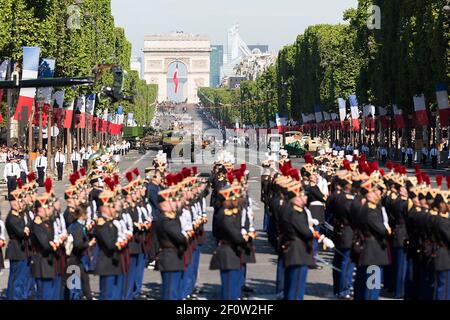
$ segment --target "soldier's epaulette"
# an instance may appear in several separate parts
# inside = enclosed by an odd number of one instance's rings
[[[293,207],[294,211],[301,213],[304,212],[304,209],[300,207],[294,205]]]
[[[449,219],[449,214],[447,211],[446,213],[442,213],[439,215],[443,218]]]
[[[37,216],[36,216],[34,220],[34,223],[38,225],[39,225],[43,222],[42,221],[41,217]]]
[[[391,199],[396,200],[398,197],[399,196],[395,193],[391,193]]]
[[[409,212],[413,207],[414,205],[412,200],[408,198],[408,201],[407,208]]]
[[[438,215],[438,211],[431,209],[430,211],[429,209],[429,214],[434,216]]]
[[[353,200],[354,198],[354,196],[350,194],[346,194],[346,198],[350,200]]]
[[[18,211],[14,210],[13,211],[12,209],[11,214],[15,216],[19,216],[19,215]]]
[[[103,226],[106,222],[106,221],[103,217],[99,217],[97,221],[97,225],[99,226]]]
[[[368,205],[369,208],[372,209],[376,209],[377,206],[374,204],[369,202]]]

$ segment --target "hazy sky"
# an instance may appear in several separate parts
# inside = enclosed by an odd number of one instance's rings
[[[116,25],[124,27],[128,39],[133,43],[133,55],[140,56],[144,36],[175,31],[206,35],[211,39],[212,44],[221,44],[226,45],[227,29],[236,23],[239,23],[241,36],[247,44],[268,44],[271,51],[276,52],[283,46],[294,42],[298,34],[302,33],[307,26],[320,23],[338,23],[342,21],[342,13],[346,8],[356,7],[358,0],[112,0],[112,7]]]

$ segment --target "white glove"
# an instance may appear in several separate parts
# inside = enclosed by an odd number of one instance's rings
[[[312,219],[311,222],[313,225],[314,226],[315,226],[319,225],[319,221],[316,219]]]
[[[325,248],[333,249],[335,246],[333,242],[333,241],[328,238],[324,238],[323,240],[323,244]]]

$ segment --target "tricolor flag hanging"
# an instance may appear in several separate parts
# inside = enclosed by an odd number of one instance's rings
[[[416,113],[416,125],[428,126],[428,118],[425,99],[424,93],[420,95],[417,95],[413,97],[415,111]]]
[[[378,107],[379,111],[380,119],[381,123],[381,127],[384,129],[387,129],[389,126],[387,115],[387,108],[385,107]]]
[[[26,80],[37,79],[39,67],[40,47],[23,47],[23,63],[22,80]],[[31,115],[35,97],[36,93],[36,88],[21,88],[20,93],[14,117],[14,120],[19,120],[22,122],[27,122]]]
[[[96,113],[96,119],[95,128],[96,132],[101,132],[102,117],[102,113],[101,110],[97,110]]]
[[[331,120],[331,116],[330,113],[326,112],[323,112],[323,115],[324,121],[329,121]]]
[[[275,114],[276,118],[276,125],[279,133],[281,134],[283,131],[283,127],[282,123],[281,118],[280,118],[278,113]]]
[[[63,127],[67,129],[71,129],[72,127],[73,116],[74,108],[74,100],[72,100],[66,104],[64,111],[64,116]]]
[[[43,88],[38,88],[37,93],[38,100],[43,101],[42,111],[42,126],[45,127],[47,126],[47,121],[51,103],[52,103],[52,99],[53,87],[41,87]],[[50,78],[54,78],[55,66],[55,59],[42,59],[39,66],[38,79]],[[39,124],[39,114],[36,109],[33,124],[38,127]]]
[[[316,123],[319,123],[323,121],[323,117],[320,105],[318,104],[317,103],[314,107],[314,114]]]
[[[174,72],[173,78],[175,94],[179,93],[178,92],[179,84],[178,68],[178,64],[177,62],[176,68]]]
[[[63,115],[63,108],[65,92],[64,90],[59,90],[54,93],[52,98],[53,104],[53,111],[54,115],[53,120],[53,124],[57,126],[57,127],[61,127],[61,122]]]
[[[404,128],[404,123],[403,114],[402,110],[397,107],[397,105],[393,105],[393,109],[396,126],[397,129],[401,129]]]
[[[106,133],[108,132],[109,120],[109,118],[108,109],[104,109],[103,115],[101,123],[101,132]]]
[[[365,105],[363,108],[363,112],[365,119],[365,124],[366,130],[370,131],[371,132],[375,131],[375,106],[371,105]]]
[[[342,98],[338,98],[339,114],[340,121],[343,122],[345,121],[347,116],[346,111],[346,101]]]
[[[440,121],[442,126],[445,127],[450,125],[450,109],[448,93],[447,89],[445,85],[446,84],[438,84],[436,87],[437,104],[438,104],[440,116]]]
[[[356,96],[357,95],[350,95],[349,98],[351,109],[351,114],[353,131],[355,132],[360,131],[360,122],[359,117],[358,102]]]
[[[85,107],[88,120],[89,126],[91,129],[94,125],[93,122],[95,105],[96,99],[96,94],[94,93],[90,94],[89,94],[86,99],[86,107]]]
[[[75,128],[79,128],[83,129],[86,128],[86,97],[85,95],[81,95],[77,100],[77,111],[79,111],[79,123],[77,118],[76,120],[78,122],[75,127]]]

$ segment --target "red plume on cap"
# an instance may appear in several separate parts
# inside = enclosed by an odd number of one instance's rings
[[[364,162],[368,161],[367,160],[366,156],[363,152],[363,154],[361,154],[360,160]]]
[[[446,176],[447,187],[450,191],[450,176]]]
[[[382,177],[386,176],[385,175],[385,173],[384,169],[379,169],[379,171]]]
[[[239,182],[243,181],[242,180],[243,174],[241,170],[242,169],[237,169],[235,170],[234,171],[234,175]]]
[[[304,156],[305,163],[309,164],[313,164],[313,158],[311,154],[310,153],[306,153]]]
[[[415,167],[415,171],[416,173],[421,172],[421,169],[419,164],[416,164]]]
[[[181,173],[183,177],[183,179],[187,178],[187,177],[191,176],[191,170],[185,167],[186,168],[182,168]]]
[[[343,162],[343,166],[345,170],[351,171],[350,162],[350,160],[349,162],[346,158]]]
[[[285,165],[287,169],[291,169],[292,168],[292,164],[291,161],[286,161],[284,165]]]
[[[108,176],[106,180],[105,178],[105,183],[107,184],[111,191],[114,191],[115,185],[114,180],[109,177]]]
[[[119,185],[120,183],[119,179],[119,175],[118,174],[114,174],[114,181],[115,185]]]
[[[378,162],[375,161],[371,163],[370,166],[372,171],[377,171],[379,169],[379,165]]]
[[[358,155],[354,154],[356,155],[353,155],[353,162],[358,162],[359,160],[359,159]]]
[[[431,185],[431,181],[429,176],[427,175],[426,174],[424,181],[425,181],[427,185]]]
[[[135,168],[133,171],[134,175],[136,175],[138,177],[140,174],[140,172],[138,168]]]
[[[400,173],[404,175],[408,174],[407,173],[407,170],[405,166],[404,166],[402,167],[401,168],[401,172]]]
[[[437,175],[435,178],[436,182],[439,187],[442,187],[443,177],[442,175]]]
[[[300,177],[299,170],[294,168],[292,168],[291,170],[290,168],[289,174],[294,180],[299,181],[300,181]]]
[[[230,172],[228,172],[227,175],[227,179],[230,184],[232,184],[234,180],[234,177],[232,173]]]
[[[245,163],[244,163],[240,165],[240,171],[245,172],[247,169],[247,167]]]
[[[69,177],[69,181],[70,181],[72,185],[75,185],[77,180],[78,180],[75,175],[76,174],[71,174]]]
[[[46,192],[49,193],[51,192],[52,188],[52,182],[51,178],[47,178],[45,181],[44,185],[45,187]]]
[[[393,162],[389,160],[386,164],[386,167],[390,170],[392,170],[394,167],[393,163],[391,163]]]
[[[23,185],[22,180],[21,178],[17,178],[17,185],[19,189],[22,189]]]
[[[427,180],[426,179],[427,174],[423,172],[420,173],[420,174],[422,178],[423,181]]]
[[[30,172],[27,176],[28,182],[30,183],[34,181],[35,181],[36,177],[36,174],[34,172]]]
[[[86,170],[83,166],[82,169],[81,167],[79,171],[81,175],[82,176],[84,176],[82,177],[86,176]]]
[[[79,172],[74,172],[74,176],[75,176],[77,180],[80,179],[80,175]]]
[[[193,175],[197,175],[198,173],[198,167],[194,166],[196,167],[192,167],[192,173]]]
[[[176,176],[176,182],[178,183],[183,181],[183,177],[182,173],[177,173]]]
[[[125,175],[127,180],[129,181],[127,182],[131,182],[133,179],[133,174],[132,172],[127,172]]]
[[[396,173],[400,173],[401,171],[401,165],[399,164],[394,164],[394,172]]]
[[[415,174],[416,178],[417,178],[418,184],[422,184],[423,182],[423,178],[420,172],[419,172]]]
[[[168,174],[166,177],[166,181],[168,186],[172,186],[174,183],[173,179],[173,175],[172,174]]]

